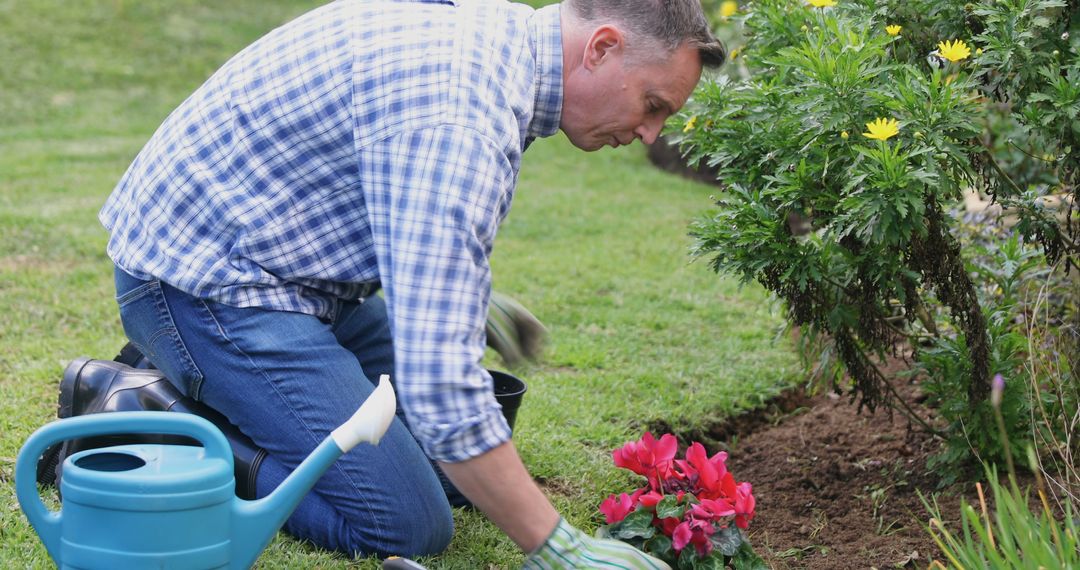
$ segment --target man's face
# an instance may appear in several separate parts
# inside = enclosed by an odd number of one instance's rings
[[[639,139],[650,145],[659,134],[666,119],[683,106],[696,86],[701,74],[700,57],[696,49],[684,46],[677,49],[668,57],[639,62],[629,58],[619,29],[601,27],[590,39],[585,51],[584,62],[567,76],[564,85],[564,103],[560,127],[576,147],[590,151],[606,146],[617,147]]]

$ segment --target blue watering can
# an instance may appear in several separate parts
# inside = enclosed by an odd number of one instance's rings
[[[165,412],[115,412],[68,418],[44,426],[31,435],[17,457],[15,477],[18,501],[48,552],[61,569],[124,568],[249,568],[303,497],[332,463],[360,442],[378,443],[395,416],[396,398],[388,376],[383,375],[376,389],[350,419],[332,432],[269,496],[251,502],[235,497],[232,452],[226,438],[208,421],[195,415]],[[64,461],[61,489],[63,509],[51,513],[42,502],[36,487],[36,462],[47,446],[65,440],[115,433],[151,433],[190,436],[204,446],[134,444],[87,450],[72,455]]]

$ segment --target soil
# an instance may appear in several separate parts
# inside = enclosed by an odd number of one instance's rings
[[[776,421],[730,439],[728,466],[739,481],[751,481],[757,503],[750,536],[756,551],[774,568],[840,569],[855,568],[925,568],[938,553],[935,545],[923,526],[929,518],[916,490],[928,495],[938,491],[938,478],[926,468],[927,458],[937,451],[937,442],[896,413],[890,416],[888,410],[859,413],[848,398],[829,393],[811,399],[794,395],[780,400],[769,410],[755,414],[760,426],[762,417]],[[901,396],[912,401],[920,399],[918,384],[905,382],[897,388]],[[942,506],[956,506],[955,488],[942,499]]]

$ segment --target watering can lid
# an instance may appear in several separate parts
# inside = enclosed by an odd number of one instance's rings
[[[172,497],[188,502],[231,498],[234,493],[234,477],[231,462],[221,458],[206,457],[204,448],[196,446],[141,444],[117,446],[88,450],[74,454],[65,460],[63,469],[62,490],[65,501],[87,502],[110,501],[126,496],[162,500]]]

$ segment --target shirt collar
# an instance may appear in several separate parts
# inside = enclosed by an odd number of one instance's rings
[[[535,100],[533,116],[528,128],[527,135],[529,139],[554,135],[558,131],[561,115],[563,98],[562,53],[560,10],[559,4],[553,4],[536,10],[529,18],[530,42],[535,58],[536,69],[535,88]]]

